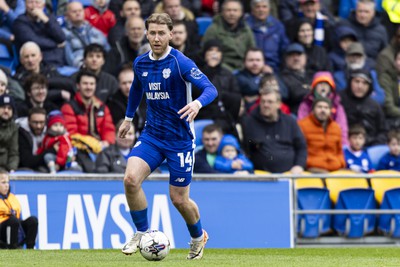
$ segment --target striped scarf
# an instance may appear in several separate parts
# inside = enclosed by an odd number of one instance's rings
[[[317,11],[316,16],[316,18],[314,24],[314,44],[318,46],[323,46],[324,41],[325,37],[324,24],[324,15],[319,11]],[[300,10],[298,14],[298,15],[300,18],[304,17],[304,15]]]

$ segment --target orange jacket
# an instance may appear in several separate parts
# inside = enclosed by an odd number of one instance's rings
[[[333,171],[346,167],[345,163],[341,139],[341,130],[339,125],[330,118],[326,129],[325,131],[321,124],[312,113],[310,115],[298,121],[298,123],[303,133],[307,143],[307,149],[308,153],[307,162],[307,168],[311,168],[313,167],[325,169],[329,171]]]
[[[0,223],[1,223],[9,219],[12,214],[14,214],[18,219],[20,218],[21,208],[20,203],[14,194],[10,193],[6,196],[5,197],[0,195]]]

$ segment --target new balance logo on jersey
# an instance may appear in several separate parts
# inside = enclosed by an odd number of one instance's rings
[[[148,72],[143,72],[142,77],[147,77],[148,76]]]
[[[175,182],[182,183],[185,181],[185,178],[179,178],[175,179]]]

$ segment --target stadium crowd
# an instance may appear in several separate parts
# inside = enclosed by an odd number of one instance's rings
[[[133,121],[134,128],[124,140],[117,137],[116,132],[124,117],[130,86],[134,78],[132,64],[136,57],[150,50],[146,39],[144,21],[153,12],[167,12],[174,21],[174,35],[170,45],[195,61],[199,68],[217,88],[219,95],[211,104],[201,109],[194,126],[201,121],[209,121],[200,134],[202,145],[197,149],[194,173],[230,173],[239,174],[263,171],[274,173],[291,172],[298,175],[304,171],[319,173],[345,169],[366,173],[381,169],[400,170],[400,100],[399,96],[400,58],[400,6],[393,9],[390,0],[365,0],[351,1],[329,0],[223,0],[154,0],[150,1],[134,0],[53,1],[47,0],[0,0],[0,44],[17,64],[9,65],[0,57],[0,167],[10,172],[33,171],[47,173],[68,172],[105,173],[124,173],[129,152],[145,125],[146,101],[142,101]],[[375,169],[366,148],[387,144],[389,148]],[[193,88],[193,99],[200,94],[198,88]]]

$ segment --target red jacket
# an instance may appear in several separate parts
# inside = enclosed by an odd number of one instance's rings
[[[86,108],[82,100],[82,98],[79,92],[77,92],[73,100],[67,103],[62,106],[61,111],[63,113],[66,123],[66,128],[70,135],[77,133],[84,135],[89,135],[97,137],[91,133],[89,127],[90,123],[89,119],[92,115],[95,118],[94,123],[95,128],[94,130],[98,136],[99,141],[106,141],[111,144],[115,144],[115,129],[110,112],[108,108],[102,101],[95,97],[93,97],[93,104]],[[93,110],[93,114],[91,114],[91,110]]]
[[[56,144],[60,145],[59,146],[56,157],[56,162],[54,162],[60,166],[60,167],[64,167],[67,161],[68,155],[70,151],[71,149],[72,151],[72,146],[69,135],[65,134],[57,136],[52,136],[48,134],[47,133],[43,140],[41,146],[38,148],[37,153],[38,155],[43,153],[46,149],[48,149],[52,147]]]
[[[341,139],[341,129],[338,123],[337,123],[330,118],[327,126],[326,131],[312,113],[306,117],[298,121],[298,123],[303,133],[307,143],[307,150],[308,154],[307,159],[307,168],[316,167],[330,171],[334,171],[346,167],[345,163]]]
[[[94,27],[98,29],[104,33],[107,37],[109,30],[116,24],[116,19],[114,14],[112,11],[108,10],[101,14],[100,13],[95,7],[91,6],[85,8],[85,20],[87,20]]]

